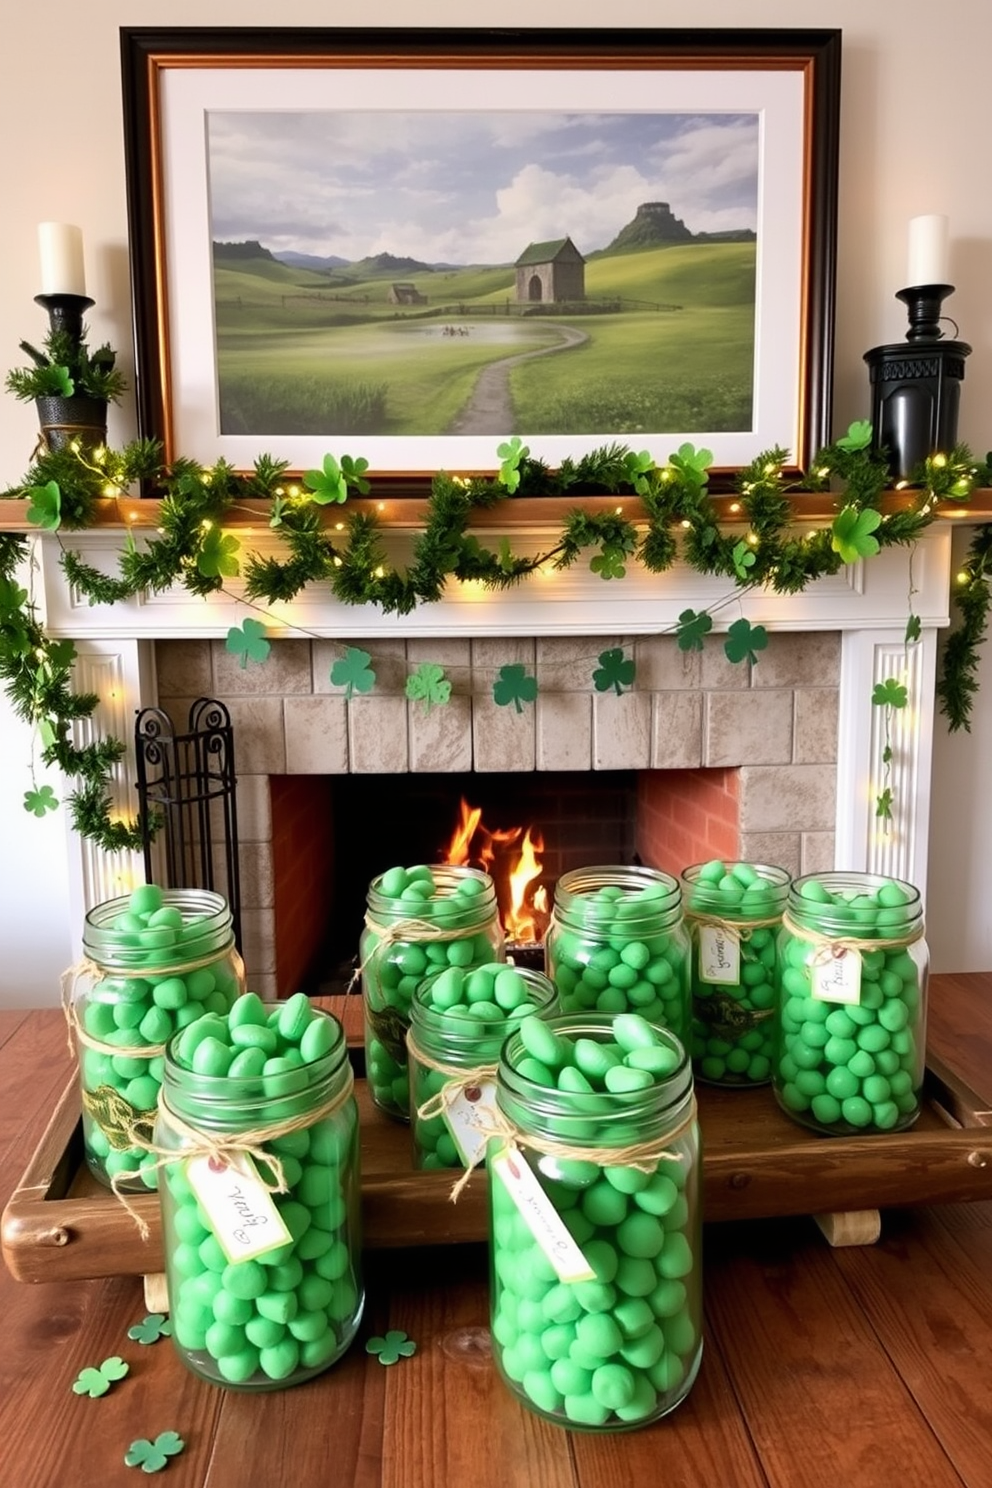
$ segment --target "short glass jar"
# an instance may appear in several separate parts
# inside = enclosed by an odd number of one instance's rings
[[[265,1008],[261,1022],[248,1017],[238,1027],[277,1028],[288,1021],[303,1022],[300,1064],[280,1056],[284,1069],[245,1076],[196,1074],[177,1062],[175,1041],[167,1051],[162,1096],[154,1137],[156,1147],[175,1157],[164,1162],[160,1191],[165,1259],[174,1343],[185,1365],[210,1383],[260,1392],[299,1383],[325,1370],[342,1355],[356,1334],[364,1303],[360,1258],[360,1181],[357,1109],[344,1034],[336,1018],[312,1008],[304,1021],[296,998]],[[269,1191],[282,1180],[286,1192]]]
[[[929,963],[919,891],[909,883],[866,873],[831,872],[794,880],[779,937],[779,985],[775,1026],[773,1089],[781,1108],[799,1123],[827,1134],[877,1134],[907,1128],[919,1116],[925,1063],[926,1010]]]
[[[646,1425],[673,1410],[688,1394],[698,1371],[702,1347],[700,1153],[690,1058],[674,1034],[652,1028],[641,1067],[653,1064],[655,1078],[644,1088],[591,1092],[579,1069],[559,1069],[557,1089],[532,1078],[537,1066],[519,1030],[504,1043],[498,1072],[497,1106],[512,1135],[491,1138],[488,1153],[490,1183],[491,1322],[494,1356],[506,1385],[525,1405],[552,1422],[573,1429],[619,1431]],[[582,1048],[584,1068],[615,1058],[615,1020],[603,1014],[563,1014],[541,1021],[551,1034]]]
[[[409,1084],[406,1039],[413,990],[428,974],[450,967],[469,969],[487,962],[502,961],[504,944],[493,881],[487,873],[467,866],[444,864],[391,869],[373,879],[368,890],[365,926],[360,943],[366,1073],[372,1100],[382,1111],[403,1121],[409,1121]]]
[[[418,1169],[471,1167],[484,1156],[485,1136],[479,1132],[478,1115],[492,1109],[499,1053],[504,1040],[524,1015],[551,1016],[559,1011],[557,988],[542,972],[501,963],[488,963],[468,971],[452,967],[427,977],[413,992],[407,1038],[410,1078],[410,1110],[414,1166]]]
[[[207,890],[166,889],[147,883],[125,897],[102,902],[87,913],[83,933],[84,966],[77,971],[68,1010],[79,1057],[84,1151],[88,1168],[100,1182],[129,1192],[155,1186],[158,1178],[146,1152],[131,1139],[150,1135],[164,1066],[164,1051],[169,1038],[206,1013],[224,1014],[245,988],[244,966],[235,944],[231,911],[223,896]]]
[[[696,1078],[710,1084],[743,1087],[767,1084],[771,1077],[774,1019],[777,990],[777,938],[792,876],[777,866],[712,860],[686,868],[681,876],[685,917],[691,940],[692,1054]]]
[[[552,916],[545,942],[546,971],[558,988],[563,1011],[634,1012],[670,1030],[688,1046],[690,1033],[690,943],[683,916],[679,881],[662,871],[646,867],[606,866],[573,870],[562,875],[556,885]]]

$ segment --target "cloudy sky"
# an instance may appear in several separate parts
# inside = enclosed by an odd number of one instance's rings
[[[569,235],[584,254],[607,245],[643,202],[663,200],[692,232],[757,227],[759,122],[757,114],[452,112],[368,111],[210,112],[206,122],[213,239],[221,241],[256,239],[273,252],[292,250],[353,260],[382,252],[451,264],[511,263],[529,243]]]

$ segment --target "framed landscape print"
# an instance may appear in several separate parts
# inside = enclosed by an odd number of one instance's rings
[[[838,31],[553,31],[122,29],[131,254],[142,433],[163,439],[167,455],[248,467],[261,452],[309,469],[328,452],[366,457],[372,474],[422,481],[429,472],[491,470],[499,442],[518,434],[549,467],[615,441],[664,459],[685,440],[712,451],[714,465],[731,469],[778,445],[801,467],[830,436],[840,38]]]

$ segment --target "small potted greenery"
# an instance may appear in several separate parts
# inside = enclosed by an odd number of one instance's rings
[[[106,441],[107,405],[119,400],[127,385],[122,373],[115,367],[116,353],[106,343],[91,354],[88,350],[85,331],[78,337],[60,325],[50,329],[42,351],[24,340],[19,347],[30,359],[32,365],[13,369],[7,373],[5,388],[23,401],[35,401],[43,438],[51,451],[63,448],[75,437],[92,446]]]

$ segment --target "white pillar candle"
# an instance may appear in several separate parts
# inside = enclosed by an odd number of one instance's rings
[[[948,284],[948,219],[946,215],[930,214],[914,217],[909,224],[909,246],[907,280],[907,287]]]
[[[67,294],[86,296],[82,235],[80,227],[69,224],[43,221],[38,227],[41,273],[41,293],[46,295]]]

